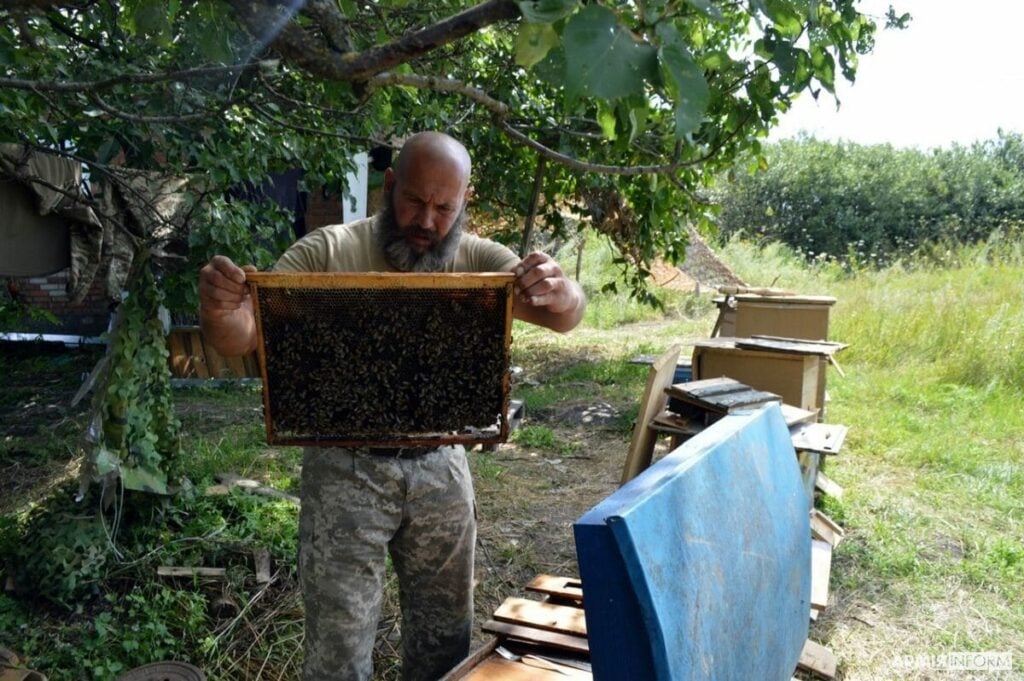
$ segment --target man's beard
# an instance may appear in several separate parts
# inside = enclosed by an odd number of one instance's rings
[[[392,193],[388,191],[383,207],[376,219],[376,238],[387,262],[400,272],[440,272],[453,260],[457,251],[466,219],[465,208],[460,212],[444,238],[438,239],[436,233],[424,229],[418,225],[411,225],[403,229],[397,222],[395,214]],[[405,240],[406,233],[425,236],[431,240],[431,246],[422,252],[418,252]]]

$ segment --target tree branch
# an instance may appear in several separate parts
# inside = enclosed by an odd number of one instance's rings
[[[221,106],[198,113],[177,115],[155,116],[148,116],[132,114],[119,110],[108,104],[97,94],[93,92],[91,99],[100,109],[116,118],[138,124],[178,124],[207,119],[212,115],[219,113],[225,109],[231,102],[226,102]]]
[[[51,27],[68,37],[77,42],[93,49],[105,55],[111,54],[106,47],[97,42],[83,36],[79,34],[65,24],[58,17],[60,15],[54,12],[49,12],[46,17]]]
[[[330,47],[333,51],[341,53],[349,53],[352,48],[349,40],[347,23],[345,18],[338,10],[337,3],[324,0],[307,0],[306,4],[300,9],[301,13],[311,18],[323,31]]]
[[[341,53],[313,43],[302,28],[278,12],[248,0],[227,0],[243,24],[255,37],[265,36],[267,26],[282,25],[269,44],[288,61],[311,74],[332,80],[351,82],[364,81],[388,69],[409,61],[500,21],[515,19],[520,16],[518,5],[512,0],[490,0],[390,43],[359,52]],[[327,36],[334,29],[321,26]]]
[[[377,145],[382,143],[378,141],[367,137],[311,128],[290,123],[275,116],[270,112],[255,103],[249,103],[252,110],[267,120],[278,126],[306,134],[337,138],[355,142],[364,142],[371,145]]]
[[[507,116],[510,108],[504,103],[491,97],[484,91],[457,80],[430,76],[424,76],[413,74],[400,74],[392,72],[385,72],[370,78],[367,82],[371,89],[384,86],[401,85],[424,89],[460,94],[480,104],[500,118]]]
[[[542,155],[558,163],[582,172],[592,172],[602,174],[627,175],[636,175],[654,173],[671,173],[680,167],[687,165],[692,162],[683,163],[678,160],[678,150],[677,146],[677,157],[670,163],[655,165],[623,166],[591,163],[580,160],[556,151],[518,131],[505,121],[500,119],[496,122],[502,130],[514,140],[533,149]]]
[[[64,93],[83,92],[105,89],[122,84],[147,84],[171,81],[188,81],[210,76],[231,75],[264,68],[269,65],[277,66],[274,62],[261,61],[246,64],[204,67],[164,73],[150,74],[127,74],[97,81],[59,82],[50,82],[12,78],[0,78],[0,88],[43,91]]]

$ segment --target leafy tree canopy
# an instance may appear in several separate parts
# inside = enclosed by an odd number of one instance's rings
[[[643,266],[656,254],[680,258],[685,239],[678,223],[706,217],[700,189],[741,154],[760,155],[760,140],[798,92],[833,92],[836,77],[854,78],[858,56],[871,49],[877,23],[858,11],[855,0],[668,0],[581,2],[577,0],[491,0],[466,8],[464,3],[342,0],[10,0],[0,14],[0,139],[60,150],[86,163],[92,176],[103,176],[113,164],[199,175],[206,211],[195,211],[190,239],[195,262],[216,250],[259,261],[268,258],[266,234],[254,234],[253,224],[283,225],[282,215],[255,216],[251,207],[226,203],[222,190],[248,182],[259,183],[269,172],[302,167],[309,182],[339,186],[351,154],[422,129],[443,129],[464,140],[475,156],[477,207],[513,225],[528,211],[535,175],[543,197],[540,222],[553,231],[564,229],[559,209],[568,201],[614,239],[628,264]]]

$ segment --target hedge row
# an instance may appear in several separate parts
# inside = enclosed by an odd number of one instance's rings
[[[882,145],[824,142],[809,137],[766,145],[764,152],[767,168],[720,183],[715,196],[720,206],[719,225],[725,237],[741,232],[787,243],[810,258],[830,257],[867,264],[884,264],[925,244],[940,242],[969,243],[985,239],[996,230],[1019,230],[1024,223],[1024,138],[1019,134],[1000,134],[996,140],[970,145],[924,151]]]

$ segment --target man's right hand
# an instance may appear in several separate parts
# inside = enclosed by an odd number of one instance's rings
[[[242,355],[254,349],[256,344],[255,323],[246,278],[247,272],[256,272],[256,267],[249,265],[240,268],[227,257],[218,255],[200,270],[199,276],[200,320],[204,335],[222,355],[233,356]]]
[[[217,255],[199,271],[199,294],[201,315],[211,318],[229,316],[242,307],[249,295],[246,283],[246,272],[253,272],[257,269],[251,265],[241,268],[225,256]]]

